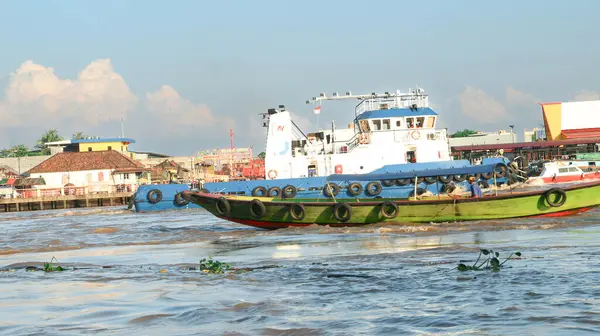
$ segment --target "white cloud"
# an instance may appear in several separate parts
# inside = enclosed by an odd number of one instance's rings
[[[580,90],[574,97],[574,101],[585,101],[600,100],[600,95],[599,93],[587,90]]]
[[[164,85],[155,92],[146,94],[146,106],[149,112],[155,115],[162,125],[170,125],[176,127],[183,125],[187,126],[202,127],[216,127],[225,129],[234,128],[235,122],[232,118],[226,117],[215,117],[208,106],[203,104],[194,104],[189,100],[182,97],[175,89],[168,85]]]
[[[505,94],[506,103],[510,105],[533,106],[541,101],[536,97],[531,94],[523,92],[515,89],[511,87],[507,87]]]
[[[493,97],[489,95],[481,89],[467,86],[463,92],[459,96],[459,100],[462,112],[463,115],[476,121],[482,123],[487,123],[489,124],[506,120],[511,118],[505,107]]]
[[[0,117],[9,119],[9,125],[17,126],[33,122],[40,123],[51,121],[55,121],[59,118],[72,118],[93,124],[118,119],[124,116],[136,106],[138,99],[131,91],[121,75],[114,71],[110,59],[100,59],[91,63],[80,72],[76,80],[62,79],[57,76],[52,68],[26,61],[12,74],[5,92],[6,100],[0,103]]]

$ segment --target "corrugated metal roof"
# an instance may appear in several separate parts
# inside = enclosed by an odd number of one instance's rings
[[[593,144],[600,143],[600,137],[591,137],[593,138],[570,139],[565,140],[549,141],[527,142],[514,143],[496,144],[483,145],[463,146],[456,146],[452,147],[452,152],[463,151],[486,150],[513,149],[530,148],[557,147],[555,146],[566,145]]]

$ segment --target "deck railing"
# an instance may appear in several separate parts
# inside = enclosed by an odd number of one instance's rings
[[[73,187],[51,188],[32,188],[26,189],[14,188],[11,194],[6,193],[0,196],[2,198],[35,198],[48,197],[71,196],[96,195],[102,194],[129,193],[134,193],[137,189],[138,185],[134,184],[122,184],[118,185],[111,185],[99,187],[100,186],[82,187]]]

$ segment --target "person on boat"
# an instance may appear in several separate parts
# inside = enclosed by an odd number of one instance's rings
[[[471,187],[471,197],[476,198],[480,198],[482,197],[482,193],[481,189],[477,183],[476,184],[476,180],[474,176],[470,176],[469,179],[469,183]]]

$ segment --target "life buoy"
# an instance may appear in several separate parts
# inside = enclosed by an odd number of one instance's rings
[[[157,203],[161,201],[163,196],[161,191],[158,189],[152,189],[149,193],[148,191],[147,198],[148,202],[153,204]]]
[[[258,199],[254,199],[250,202],[249,209],[250,213],[253,217],[258,219],[263,217],[266,213],[266,208],[264,204],[259,200]]]
[[[567,198],[565,191],[559,188],[553,188],[548,190],[544,193],[545,201],[552,207],[560,207],[566,202]],[[556,195],[556,202],[552,197],[552,195]]]
[[[180,206],[184,206],[189,204],[189,201],[188,201],[182,197],[182,193],[180,192],[175,195],[174,201],[175,205]]]
[[[268,173],[268,177],[271,179],[275,179],[276,178],[278,174],[276,170],[271,169]]]
[[[411,137],[413,140],[417,140],[420,139],[420,132],[416,130],[411,132]]]
[[[299,203],[294,203],[290,205],[289,211],[289,215],[295,220],[300,220],[304,219],[305,215],[305,208],[303,204]]]
[[[346,222],[350,220],[352,215],[352,209],[350,205],[346,203],[342,202],[341,203],[337,203],[334,205],[333,212],[334,216],[338,221],[342,222]]]
[[[389,200],[384,202],[380,205],[380,210],[381,216],[387,219],[391,219],[395,218],[398,214],[399,210],[398,205],[394,202]]]
[[[342,174],[343,172],[343,167],[340,163],[339,165],[336,165],[335,168],[335,173],[338,174]]]

